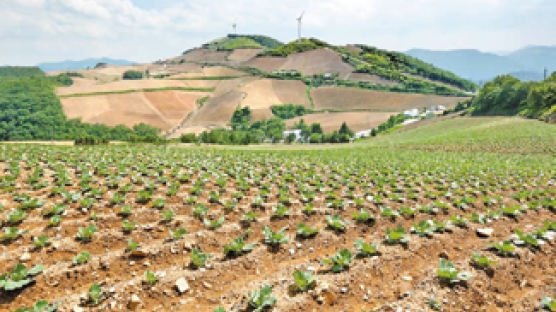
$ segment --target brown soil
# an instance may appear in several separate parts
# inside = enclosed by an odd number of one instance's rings
[[[118,208],[107,204],[115,190],[108,190],[93,208],[97,215],[97,221],[88,220],[88,212],[83,212],[77,203],[69,203],[61,227],[46,228],[47,219],[40,216],[41,208],[29,212],[29,218],[18,227],[30,230],[24,238],[1,246],[0,263],[2,270],[13,267],[25,251],[33,255],[27,265],[44,264],[46,269],[35,278],[36,283],[16,293],[4,293],[0,300],[0,310],[8,311],[43,299],[60,302],[62,311],[69,311],[79,303],[91,284],[100,282],[109,297],[91,311],[124,311],[133,293],[141,299],[138,311],[213,311],[218,305],[234,311],[245,302],[244,295],[264,285],[271,285],[278,300],[273,311],[357,311],[373,309],[380,311],[428,311],[424,301],[432,297],[445,302],[444,307],[446,311],[534,311],[543,296],[552,295],[556,289],[556,255],[553,241],[538,248],[517,248],[518,257],[500,257],[487,250],[489,240],[498,242],[507,238],[516,228],[530,230],[541,226],[544,220],[553,220],[555,214],[544,208],[537,211],[529,210],[515,219],[503,217],[486,225],[469,224],[468,228],[454,228],[447,232],[434,234],[430,237],[409,236],[411,240],[407,246],[388,245],[383,242],[385,230],[400,226],[409,229],[414,223],[425,220],[447,221],[451,215],[485,211],[486,207],[479,201],[463,211],[453,208],[446,214],[431,215],[419,212],[414,218],[380,218],[372,225],[351,222],[343,234],[326,229],[325,214],[339,214],[345,220],[350,220],[357,208],[351,203],[342,210],[327,208],[322,192],[314,199],[315,214],[308,216],[301,213],[298,193],[290,190],[292,215],[284,219],[271,219],[272,209],[278,203],[278,181],[263,180],[272,185],[272,191],[256,222],[249,227],[253,233],[248,242],[258,243],[253,251],[231,260],[222,254],[223,246],[246,231],[240,225],[240,220],[259,190],[254,185],[244,196],[233,211],[226,213],[221,205],[208,202],[207,193],[216,189],[215,178],[209,174],[204,190],[197,200],[209,207],[209,217],[226,216],[226,222],[221,228],[211,231],[198,219],[192,216],[192,206],[183,203],[193,182],[182,184],[177,195],[167,197],[166,209],[173,209],[177,217],[167,224],[159,222],[162,213],[148,204],[137,204],[135,190],[129,193],[125,202],[133,206],[132,214],[127,219],[139,225],[131,234],[122,233]],[[343,248],[353,249],[353,241],[360,238],[379,244],[380,255],[355,259],[349,269],[341,273],[331,273],[321,262]],[[439,257],[449,258],[459,270],[472,272],[473,276],[465,285],[447,286],[440,283],[436,277]],[[287,294],[292,281],[292,272],[297,269],[312,271],[318,279],[317,288],[306,293]],[[286,227],[290,240],[274,252],[263,244],[262,226],[269,226],[274,230]],[[60,195],[48,198],[48,189],[33,191],[28,189],[24,180],[35,168],[22,169],[18,192],[47,200],[46,207],[63,199]],[[387,200],[383,206],[367,201],[362,206],[379,216],[381,206],[397,209],[403,206],[429,205],[432,201],[422,196],[415,200],[407,199],[405,203]],[[208,269],[192,270],[187,266],[193,245],[212,254]],[[480,252],[497,261],[493,275],[469,265],[470,254]],[[93,223],[99,227],[90,243],[81,243],[73,239],[79,227]],[[322,230],[313,239],[295,239],[295,227],[300,221]],[[32,236],[43,234],[52,238],[53,245],[39,250],[30,249]],[[146,258],[134,258],[124,251],[129,239],[139,242]],[[142,285],[144,270],[165,273],[154,287]],[[84,250],[91,252],[90,262],[80,266],[71,266],[71,257]],[[182,241],[168,241],[168,229],[186,228],[188,233]],[[506,206],[519,204],[506,191],[494,190],[488,195],[501,195]],[[190,288],[185,294],[178,294],[173,287],[179,278],[186,278]],[[231,177],[223,191],[222,198],[228,199],[237,188],[236,181]],[[0,198],[6,209],[17,207],[10,193],[1,193]],[[315,168],[325,184],[339,178],[324,169]],[[495,230],[489,239],[477,237],[475,229],[487,226]],[[374,193],[379,193],[377,186],[356,186],[354,190],[357,198],[370,187]],[[75,193],[79,181],[72,168],[68,168],[74,185],[65,188]],[[93,175],[95,186],[106,190],[105,177]],[[153,198],[165,197],[166,185],[155,188]],[[206,169],[188,169],[196,172],[190,180],[195,181]],[[54,172],[47,168],[44,179],[52,181]],[[343,194],[348,188],[341,185],[334,193]],[[285,182],[293,191],[298,181]],[[424,184],[422,189],[435,188],[435,184]],[[130,183],[129,177],[124,177],[120,184]],[[392,188],[402,186],[404,182],[399,180]],[[267,169],[256,167],[257,174]],[[289,170],[308,170],[300,167]]]
[[[403,93],[388,92],[365,90],[353,88],[333,87],[321,87],[311,90],[311,93],[314,103],[316,109],[364,109],[380,111],[401,111],[414,108],[425,108],[437,105],[443,105],[448,108],[454,107],[459,102],[469,98],[461,97],[451,97],[421,94]]]
[[[132,126],[141,122],[158,127],[164,130],[168,130],[178,125],[180,121],[188,115],[196,106],[196,101],[208,94],[201,92],[167,91],[162,91],[158,92],[140,92],[125,94],[115,94],[81,97],[62,98],[61,100],[64,111],[68,118],[80,118],[83,122],[94,123],[99,123],[111,126],[120,125]]]
[[[236,49],[228,56],[228,60],[233,62],[231,63],[233,63],[237,64],[248,61],[254,57],[264,49]]]
[[[377,75],[370,74],[364,73],[349,73],[345,79],[350,80],[359,81],[372,82],[381,85],[391,86],[391,87],[400,85],[397,82],[383,78]]]
[[[330,113],[326,112],[324,113],[310,114],[294,118],[286,121],[287,128],[293,127],[295,123],[298,123],[300,119],[304,119],[305,124],[320,123],[322,128],[325,133],[329,133],[333,131],[338,130],[343,122],[346,122],[349,128],[354,131],[359,131],[371,129],[376,127],[387,120],[395,112],[348,112]]]

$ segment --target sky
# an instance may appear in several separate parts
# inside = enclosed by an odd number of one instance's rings
[[[107,57],[125,59],[138,62],[148,62],[178,55],[183,51],[232,32],[232,23],[237,23],[238,33],[264,34],[286,42],[296,39],[297,33],[296,17],[304,11],[302,36],[315,37],[333,44],[361,43],[392,50],[403,51],[413,48],[446,50],[457,49],[477,49],[483,51],[510,51],[529,45],[556,45],[556,0],[272,0],[36,0],[0,0],[0,64],[19,65],[34,65],[40,62],[79,60],[91,57]]]

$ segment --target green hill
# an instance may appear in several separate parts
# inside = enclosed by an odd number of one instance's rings
[[[279,41],[269,37],[260,35],[243,35],[229,34],[227,37],[216,39],[201,46],[204,48],[222,51],[227,51],[236,49],[247,48],[275,49],[283,44]]]

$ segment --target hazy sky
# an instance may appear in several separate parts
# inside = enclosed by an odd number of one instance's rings
[[[0,64],[21,65],[33,65],[39,62],[105,56],[144,62],[177,55],[184,50],[231,32],[233,21],[238,22],[238,33],[265,34],[286,42],[296,38],[296,17],[304,10],[303,36],[316,37],[334,44],[363,43],[383,48],[403,51],[412,48],[445,49],[474,48],[485,51],[502,51],[515,49],[528,45],[556,45],[556,0],[278,0],[48,0],[0,0]]]

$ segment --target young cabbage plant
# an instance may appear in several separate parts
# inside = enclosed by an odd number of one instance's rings
[[[286,231],[286,227],[281,228],[278,232],[274,232],[267,226],[266,225],[263,229],[263,235],[265,236],[264,241],[264,243],[274,248],[278,248],[281,244],[285,244],[289,242],[288,236],[283,233]]]
[[[356,239],[354,243],[357,252],[357,256],[362,257],[367,257],[372,256],[378,254],[378,252],[376,244],[370,244],[363,241],[365,240],[360,239]]]
[[[231,258],[240,256],[243,254],[250,252],[257,245],[253,243],[251,244],[246,244],[243,237],[236,237],[231,243],[224,246],[224,253],[227,257]]]
[[[258,217],[258,214],[252,211],[248,211],[248,212],[244,214],[240,222],[241,222],[243,226],[249,226],[250,223],[256,222],[256,218]]]
[[[516,255],[515,252],[515,248],[511,243],[510,241],[504,241],[501,243],[493,243],[491,244],[491,248],[495,250],[498,255],[504,257],[512,257]]]
[[[301,270],[297,270],[293,272],[293,273],[296,289],[299,292],[305,292],[315,287],[317,282],[316,278],[312,276],[311,272],[299,271]]]
[[[319,231],[319,228],[315,227],[315,228],[308,226],[304,223],[299,223],[297,226],[296,235],[301,238],[306,239],[311,238],[317,235]]]
[[[39,249],[47,246],[50,245],[51,241],[46,235],[42,235],[38,237],[34,237],[33,242],[34,247],[37,249]]]
[[[41,215],[45,217],[50,217],[54,215],[59,215],[63,214],[67,206],[64,204],[57,204],[48,208],[44,208],[41,212]]]
[[[372,215],[371,212],[362,208],[361,208],[359,212],[354,212],[353,215],[353,219],[359,223],[372,224],[374,223],[376,219],[375,216]]]
[[[131,222],[125,219],[122,222],[122,228],[124,233],[128,234],[132,232],[135,228],[136,227],[136,223],[135,222]]]
[[[544,297],[542,300],[541,304],[543,308],[549,310],[547,311],[556,312],[556,293],[552,298],[550,297]]]
[[[395,219],[400,215],[399,212],[396,211],[389,207],[382,207],[381,210],[381,214],[383,217],[390,218],[394,220]]]
[[[22,236],[24,234],[28,232],[27,228],[26,230],[19,229],[16,227],[7,227],[5,228],[4,229],[4,233],[0,236],[0,240],[1,242],[5,242],[7,243],[15,240]]]
[[[428,236],[430,237],[436,230],[436,226],[435,228],[434,223],[432,220],[423,220],[418,223],[415,223],[413,227],[410,228],[411,232],[416,234],[421,237]]]
[[[60,305],[60,303],[49,304],[49,302],[45,300],[40,300],[42,301],[38,301],[30,308],[24,307],[26,308],[19,308],[16,310],[11,312],[53,312],[57,311],[57,310]]]
[[[271,286],[264,286],[259,290],[255,290],[250,294],[247,295],[248,300],[248,304],[251,309],[253,309],[253,312],[260,312],[271,308],[275,305],[276,301],[276,297],[272,296],[272,290]]]
[[[206,215],[208,211],[208,207],[202,204],[203,203],[198,203],[193,209],[193,214],[196,218],[200,218],[205,215]]]
[[[47,224],[48,227],[55,227],[59,225],[61,221],[61,216],[59,215],[55,215],[50,218]]]
[[[85,227],[80,227],[78,228],[78,232],[76,238],[81,241],[84,242],[90,242],[94,233],[98,230],[97,229],[96,225],[89,225],[88,227],[84,228]]]
[[[209,227],[209,229],[214,230],[218,228],[224,223],[226,217],[222,216],[217,219],[213,220],[206,218],[203,219],[203,224],[204,222],[205,226]]]
[[[183,238],[186,234],[187,233],[185,229],[181,228],[174,231],[172,229],[168,229],[170,236],[172,240],[179,240]]]
[[[272,208],[273,214],[271,218],[276,219],[282,219],[287,217],[291,214],[292,210],[281,203],[280,202],[277,206]]]
[[[162,198],[156,198],[152,203],[152,207],[156,209],[163,209],[166,203],[166,199]]]
[[[492,269],[492,267],[491,266],[496,264],[498,262],[494,260],[490,260],[488,257],[480,255],[481,254],[474,253],[472,256],[472,264],[477,267],[486,270]]]
[[[132,212],[132,206],[130,205],[122,205],[120,208],[119,212],[117,214],[122,217],[128,217]]]
[[[443,258],[440,258],[439,269],[438,267],[437,274],[438,277],[441,281],[448,282],[450,285],[466,281],[472,277],[472,274],[467,272],[461,272],[455,268],[453,263]]]
[[[190,256],[190,267],[194,269],[200,268],[204,268],[206,266],[206,262],[210,259],[211,255],[207,253],[202,253],[199,249],[195,248],[193,248],[193,249]]]
[[[128,252],[136,250],[140,248],[140,244],[132,240],[130,240],[129,239],[128,244],[125,249],[126,252]]]
[[[16,226],[28,217],[24,210],[20,209],[16,209],[11,212],[12,213],[7,213],[6,216],[6,220],[2,222],[4,224],[2,225]]]
[[[88,292],[88,301],[91,305],[96,306],[102,302],[104,295],[104,293],[101,287],[97,284],[92,284],[89,289]]]
[[[159,275],[156,273],[146,270],[144,274],[144,283],[149,286],[154,286],[158,281]]]
[[[337,273],[341,272],[348,269],[353,259],[353,255],[352,254],[349,250],[344,248],[337,253],[333,255],[330,259],[324,259],[321,263],[328,265],[332,265],[331,270],[332,272]]]
[[[406,237],[406,231],[401,227],[397,227],[393,230],[387,229],[386,232],[386,238],[385,240],[387,244],[400,244],[404,245],[408,243],[410,238]]]
[[[326,215],[326,220],[329,228],[337,232],[344,232],[346,228],[349,223],[349,221],[344,221],[342,220],[340,215],[333,215],[335,216]]]
[[[525,234],[521,231],[518,229],[513,230],[518,237],[518,239],[514,240],[514,244],[518,246],[529,246],[533,248],[537,248],[539,247],[541,243],[535,236],[535,235],[529,233]]]
[[[42,265],[36,265],[32,268],[28,270],[24,264],[19,263],[14,267],[12,271],[6,274],[0,274],[0,289],[4,289],[6,291],[11,291],[21,289],[35,281],[32,277],[42,272],[44,268]]]
[[[90,254],[87,252],[86,251],[79,253],[79,254],[72,258],[72,261],[73,265],[80,265],[84,264],[88,262],[90,258]]]

